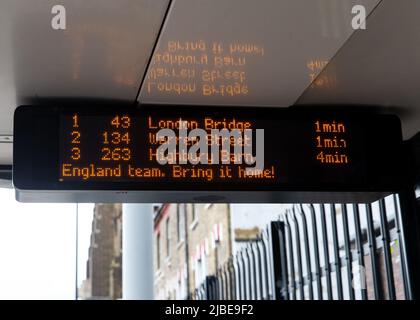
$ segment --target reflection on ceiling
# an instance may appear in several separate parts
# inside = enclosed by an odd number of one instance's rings
[[[354,4],[364,4],[369,13],[379,0],[310,0],[264,0],[260,1],[252,0],[174,0],[172,4],[140,93],[139,101],[143,103],[248,105],[259,106],[277,106],[286,107],[294,103],[299,96],[326,65],[330,59],[352,34],[351,21],[353,17],[351,11]],[[316,81],[313,85],[329,88],[336,86],[335,78],[331,77]]]
[[[404,135],[407,140],[420,130],[420,21],[418,17],[420,10],[420,0],[407,0],[405,1],[383,1],[368,19],[368,27],[366,31],[360,31],[355,34],[338,53],[318,78],[334,78],[338,85],[333,88],[327,89],[316,87],[309,88],[296,103],[300,104],[327,103],[335,104],[339,103],[373,105],[381,105],[385,111],[398,114],[403,122]]]
[[[12,130],[12,117],[15,106],[26,103],[36,103],[38,99],[56,97],[116,99],[135,101],[141,80],[151,53],[168,4],[170,0],[128,0],[114,1],[92,0],[63,0],[58,3],[66,8],[66,30],[54,30],[50,24],[54,16],[51,12],[52,8],[58,2],[46,0],[0,0],[0,134],[10,134]]]

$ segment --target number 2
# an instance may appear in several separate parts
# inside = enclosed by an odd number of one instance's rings
[[[73,138],[71,142],[73,144],[80,144],[80,139],[81,135],[79,131],[73,131],[71,134],[72,138]]]

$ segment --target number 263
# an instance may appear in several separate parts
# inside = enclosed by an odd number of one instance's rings
[[[103,148],[102,149],[102,158],[100,158],[104,161],[118,161],[122,160],[125,161],[129,161],[131,158],[131,150],[128,148],[115,148],[113,149],[105,147]]]

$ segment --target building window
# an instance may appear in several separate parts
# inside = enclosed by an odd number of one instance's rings
[[[192,221],[196,221],[197,217],[196,212],[196,205],[194,204],[192,204]]]
[[[169,216],[166,220],[166,251],[168,258],[170,255],[170,221]]]
[[[191,204],[192,220],[193,222],[197,220],[197,219],[196,205],[195,204]]]
[[[176,211],[176,231],[178,243],[182,242],[184,240],[185,234],[185,209],[183,213],[181,208],[185,208],[185,204],[177,204]]]
[[[181,227],[182,229],[181,222],[181,215],[180,210],[181,212],[180,204],[177,204],[176,210],[177,226],[177,241],[180,242],[181,240]]]
[[[191,223],[190,228],[193,229],[195,228],[198,223],[198,218],[196,205],[195,204],[191,204]]]
[[[156,257],[157,261],[156,262],[158,271],[160,268],[160,249],[161,251],[160,244],[160,233],[158,233],[156,237],[156,246],[157,250],[156,250],[157,255]]]

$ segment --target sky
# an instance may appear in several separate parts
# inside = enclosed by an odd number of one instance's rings
[[[15,199],[14,189],[0,189],[0,299],[75,299],[76,251],[75,233],[76,223],[76,204],[36,204],[18,203]],[[78,281],[79,285],[86,276],[86,262],[88,255],[88,251],[93,213],[93,204],[79,204],[79,212]]]

